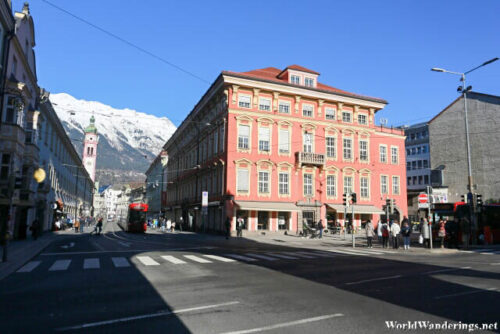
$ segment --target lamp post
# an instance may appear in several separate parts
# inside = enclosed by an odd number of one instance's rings
[[[469,133],[468,118],[467,99],[466,94],[473,88],[470,86],[466,87],[466,75],[482,67],[492,63],[498,60],[500,58],[496,57],[487,61],[482,64],[471,69],[465,72],[458,72],[450,71],[440,68],[432,68],[431,71],[447,73],[458,75],[461,77],[462,86],[458,87],[457,91],[462,92],[464,99],[464,117],[465,127],[466,141],[467,155],[468,177],[468,198],[472,199],[472,194],[473,182],[471,162],[470,144]],[[469,226],[472,227],[473,221],[474,201],[472,200],[472,208],[470,211],[470,222]],[[473,237],[474,243],[476,239]],[[475,234],[475,229],[473,231]]]

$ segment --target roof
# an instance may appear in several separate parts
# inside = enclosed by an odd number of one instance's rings
[[[280,77],[280,74],[290,68],[291,69],[299,70],[320,75],[318,73],[298,65],[291,65],[282,70],[274,67],[270,67],[243,72],[223,71],[222,74],[224,74],[270,82],[278,83],[291,86],[298,86],[293,84],[289,83],[287,79]],[[301,86],[301,88],[308,89],[330,93],[334,93],[340,95],[358,98],[370,100],[381,103],[387,104],[387,101],[381,98],[373,97],[357,94],[343,90],[321,83],[318,80],[316,88]]]

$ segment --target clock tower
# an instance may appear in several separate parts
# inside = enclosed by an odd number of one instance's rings
[[[85,128],[84,133],[84,144],[83,157],[82,161],[84,166],[93,182],[95,181],[97,150],[98,139],[97,130],[95,126],[95,119],[93,115],[90,120],[90,124]]]

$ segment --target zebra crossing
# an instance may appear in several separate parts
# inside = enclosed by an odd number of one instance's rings
[[[66,271],[71,268],[79,268],[90,271],[99,269],[103,266],[109,266],[111,263],[113,268],[127,268],[133,265],[144,267],[156,267],[164,265],[185,265],[192,264],[207,265],[217,263],[236,263],[240,262],[247,263],[285,261],[306,261],[314,259],[321,259],[352,255],[359,256],[366,256],[384,254],[379,251],[336,249],[331,249],[326,251],[320,250],[296,251],[280,251],[237,253],[226,253],[218,255],[210,254],[202,254],[146,255],[134,256],[130,258],[124,257],[106,257],[100,258],[96,257],[80,259],[59,259],[45,262],[45,268],[50,272],[57,272]],[[27,263],[16,271],[19,273],[30,273],[43,266],[44,262],[40,260],[35,260]]]
[[[485,248],[483,249],[464,250],[461,250],[462,253],[477,253],[483,255],[500,255],[500,249],[490,248]]]

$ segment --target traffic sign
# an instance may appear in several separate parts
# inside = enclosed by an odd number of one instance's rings
[[[418,196],[418,202],[422,204],[427,203],[428,203],[428,195],[424,193],[420,193]]]
[[[208,193],[207,191],[203,191],[202,194],[202,207],[207,207],[208,205]]]

